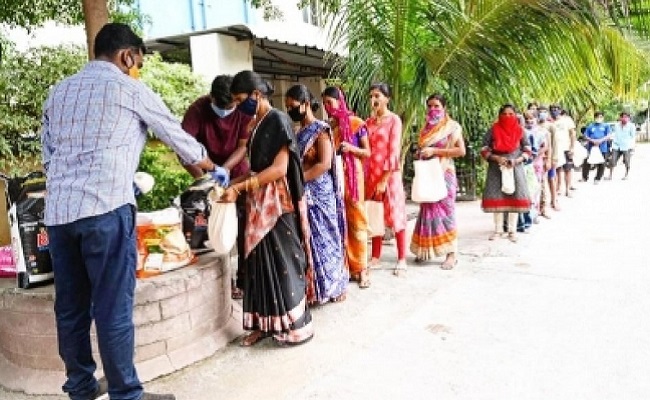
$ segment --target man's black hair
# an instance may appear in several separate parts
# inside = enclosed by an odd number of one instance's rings
[[[218,75],[213,81],[211,87],[210,95],[214,99],[216,107],[223,108],[232,102],[232,97],[230,91],[230,87],[232,83],[232,76],[228,75]]]
[[[128,25],[120,23],[106,23],[100,30],[95,37],[94,48],[95,57],[112,57],[117,51],[125,49],[137,49],[145,53],[146,49],[142,40]]]

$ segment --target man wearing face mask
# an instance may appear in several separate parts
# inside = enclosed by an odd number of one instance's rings
[[[543,159],[544,163],[544,171],[546,172],[543,178],[540,205],[540,217],[550,218],[546,211],[546,205],[550,200],[551,208],[558,209],[556,197],[557,196],[556,181],[556,170],[558,159],[555,133],[555,129],[549,115],[547,106],[538,106],[538,117],[539,127],[545,131],[546,135],[545,141],[546,145],[546,153]]]
[[[572,118],[563,110],[557,105],[550,106],[551,117],[554,121],[556,150],[559,160],[565,159],[563,164],[560,160],[561,165],[557,165],[557,188],[558,194],[562,192],[563,187],[562,183],[564,183],[564,192],[567,197],[572,197],[571,190],[574,190],[572,183],[572,171],[574,166],[573,161],[573,151],[576,139],[576,125]]]
[[[630,114],[626,112],[621,112],[619,122],[615,125],[611,135],[612,139],[612,162],[609,175],[608,180],[612,179],[613,170],[617,164],[620,157],[623,157],[623,161],[626,170],[625,175],[622,179],[627,180],[630,167],[630,162],[631,150],[634,146],[636,131],[636,127],[630,120]]]
[[[226,171],[227,180],[234,179],[249,174],[249,164],[245,158],[247,141],[249,137],[248,125],[252,118],[238,109],[232,99],[230,88],[232,77],[227,75],[219,75],[212,82],[210,94],[199,98],[189,107],[184,116],[182,123],[183,129],[206,147],[210,159]],[[243,196],[237,203],[239,230],[237,245],[239,255],[244,253],[244,246],[245,202]],[[232,288],[232,298],[237,299],[242,299],[242,275],[244,271],[243,257],[238,257],[237,279]],[[201,169],[191,165],[185,165],[186,170],[196,179],[202,177],[204,173]]]
[[[584,135],[588,142],[587,145],[587,150],[590,151],[593,146],[598,146],[604,158],[606,158],[607,148],[607,142],[610,138],[610,126],[604,123],[604,116],[602,112],[596,112],[594,115],[595,121],[587,127],[584,133]],[[597,171],[594,184],[598,184],[601,180],[604,174],[605,167],[605,163],[601,163],[596,165]],[[582,166],[582,181],[587,182],[589,178],[589,174],[591,166],[586,160]]]
[[[228,173],[229,178],[233,179],[248,173],[249,167],[248,163],[245,159],[246,146],[249,136],[247,127],[252,118],[237,109],[230,94],[230,85],[233,77],[226,75],[219,75],[212,82],[210,94],[199,98],[189,107],[184,116],[182,123],[183,129],[205,146],[210,158],[214,163],[223,167]],[[193,177],[198,179],[203,175],[203,171],[189,164],[186,168]]]
[[[211,172],[215,167],[204,147],[183,131],[179,123],[159,97],[141,82],[131,77],[143,62],[143,42],[126,24],[112,23],[105,25],[97,34],[94,45],[95,57],[78,73],[63,80],[52,88],[44,105],[42,133],[43,161],[47,176],[45,219],[49,237],[49,246],[55,278],[55,308],[59,353],[65,365],[67,379],[62,389],[73,399],[96,399],[108,391],[109,397],[130,400],[174,400],[175,396],[144,393],[134,366],[134,338],[133,303],[136,280],[136,214],[133,182],[140,155],[146,143],[148,128],[179,155],[183,162]],[[93,318],[96,328],[99,351],[107,384],[98,382],[94,376],[96,365],[91,351],[90,328]]]

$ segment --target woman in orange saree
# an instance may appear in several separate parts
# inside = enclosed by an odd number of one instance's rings
[[[346,257],[351,279],[358,282],[360,288],[366,288],[370,287],[368,263],[368,226],[364,201],[364,173],[363,160],[370,156],[370,149],[365,122],[349,111],[342,91],[335,87],[328,87],[323,91],[322,96],[324,107],[331,119],[330,123],[333,129],[335,146],[343,164],[344,178],[344,200],[347,222]]]

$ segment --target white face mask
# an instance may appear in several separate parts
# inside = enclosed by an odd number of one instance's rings
[[[224,118],[231,114],[231,113],[235,111],[236,107],[234,107],[230,109],[222,109],[211,103],[211,106],[216,115],[220,117],[220,118]]]

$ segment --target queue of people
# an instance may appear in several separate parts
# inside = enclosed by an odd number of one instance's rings
[[[593,184],[599,184],[604,177],[605,169],[609,168],[609,176],[604,180],[611,180],[613,171],[621,158],[625,167],[624,181],[628,178],[631,154],[635,141],[636,130],[628,112],[622,112],[613,128],[604,122],[604,114],[599,111],[594,114],[594,122],[585,128],[583,137],[577,139],[576,124],[566,111],[556,104],[548,108],[531,103],[523,114],[518,114],[514,105],[506,104],[501,107],[497,120],[485,136],[481,156],[489,163],[481,205],[484,212],[494,214],[494,229],[488,239],[493,240],[506,234],[510,241],[517,242],[517,232],[529,232],[533,224],[539,223],[541,217],[550,219],[546,206],[549,201],[552,209],[559,211],[558,197],[562,195],[570,199],[575,188],[572,184],[572,173],[573,169],[582,171],[580,182],[588,182],[591,169],[597,169]],[[577,155],[577,150],[582,150],[581,155]]]
[[[77,74],[53,86],[44,107],[42,141],[47,183],[45,222],[48,228],[56,294],[55,309],[59,350],[68,377],[62,389],[72,398],[97,398],[108,392],[111,398],[142,400],[174,400],[174,395],[145,393],[135,370],[133,308],[136,265],[134,175],[150,129],[177,153],[185,169],[197,179],[207,173],[224,188],[222,202],[236,202],[239,216],[238,270],[232,296],[243,300],[243,328],[249,332],[240,343],[250,347],[268,337],[281,347],[304,344],[315,336],[310,307],[345,300],[350,280],[363,289],[371,288],[371,269],[381,266],[382,234],[369,232],[370,218],[364,203],[369,200],[383,204],[382,225],[394,231],[398,256],[392,272],[399,277],[407,272],[406,199],[401,166],[402,120],[390,110],[390,86],[381,82],[367,88],[372,115],[365,121],[351,113],[341,89],[328,86],[317,99],[304,85],[293,86],[283,95],[287,112],[274,108],[270,100],[275,88],[253,71],[242,71],[233,76],[216,76],[209,95],[197,99],[188,109],[181,125],[157,95],[133,77],[143,63],[144,43],[126,24],[107,23],[95,37],[95,57]],[[487,133],[481,153],[489,164],[481,208],[494,215],[493,240],[505,233],[515,243],[520,214],[525,226],[547,216],[546,204],[559,211],[557,196],[571,197],[575,123],[559,106],[531,108],[520,119],[513,105],[506,104]],[[427,99],[426,119],[413,152],[417,160],[439,162],[443,195],[439,200],[421,203],[410,246],[417,263],[443,256],[442,269],[453,269],[459,260],[455,200],[458,187],[453,159],[466,155],[461,126],[448,114],[445,97],[435,93]],[[628,175],[634,133],[626,113],[611,132],[602,128],[599,114],[585,136],[588,144],[606,152],[605,141],[612,140],[612,171],[621,157]],[[90,341],[90,325],[94,321],[106,381],[97,382]],[[322,103],[330,120],[317,120],[315,113]],[[603,177],[603,170],[598,166],[596,183]],[[582,178],[587,181],[590,169],[583,169]]]

